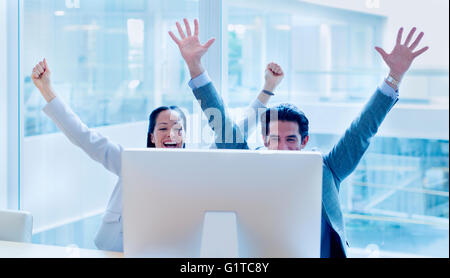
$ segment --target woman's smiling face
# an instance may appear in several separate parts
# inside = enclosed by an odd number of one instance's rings
[[[183,125],[183,121],[178,112],[171,110],[166,110],[159,113],[157,118],[155,128],[151,136],[151,142],[154,144],[156,148],[183,148],[184,142],[184,136],[185,134]]]

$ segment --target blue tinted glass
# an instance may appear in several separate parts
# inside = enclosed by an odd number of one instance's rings
[[[57,128],[41,111],[45,101],[33,85],[30,77],[33,65],[46,57],[52,72],[52,80],[55,91],[61,96],[89,127],[105,126],[146,120],[153,109],[161,105],[180,105],[192,110],[192,99],[187,84],[189,76],[178,50],[166,33],[173,28],[175,22],[185,17],[192,20],[198,13],[198,2],[189,0],[154,1],[134,0],[130,1],[112,0],[24,0],[22,47],[22,62],[25,66],[23,72],[25,136],[30,136],[58,132]]]

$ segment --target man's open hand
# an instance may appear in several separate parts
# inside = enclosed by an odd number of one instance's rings
[[[194,78],[202,74],[204,70],[201,64],[201,59],[215,41],[215,39],[210,39],[206,44],[202,45],[199,40],[199,26],[198,19],[194,20],[195,28],[193,35],[191,28],[187,19],[184,19],[186,30],[186,35],[184,32],[179,22],[175,23],[179,32],[180,38],[176,37],[170,30],[169,34],[173,40],[178,46],[183,57],[188,66],[191,73],[191,77]]]
[[[412,44],[410,44],[416,30],[415,26],[410,32],[403,45],[402,42],[403,28],[400,29],[397,36],[397,41],[394,50],[388,55],[383,49],[379,47],[374,47],[381,55],[383,59],[389,67],[391,76],[395,78],[397,81],[401,81],[405,73],[407,72],[415,58],[422,54],[429,49],[429,47],[425,47],[415,52],[414,51],[419,44],[424,35],[423,31],[419,34]]]

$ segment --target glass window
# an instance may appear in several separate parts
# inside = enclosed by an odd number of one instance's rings
[[[190,0],[153,1],[135,0],[131,1],[105,0],[86,1],[82,0],[52,0],[48,1],[34,0],[24,0],[22,44],[25,50],[22,56],[23,64],[29,66],[24,69],[24,112],[25,136],[31,136],[57,132],[57,128],[41,111],[45,101],[33,85],[30,77],[32,66],[46,56],[52,71],[52,80],[56,91],[82,119],[90,127],[105,126],[146,120],[154,107],[166,104],[183,106],[192,109],[192,101],[189,89],[186,85],[190,77],[178,50],[167,35],[176,20],[186,17],[192,20],[198,15],[198,2]]]
[[[380,65],[375,53],[365,51],[380,41],[380,33],[384,18],[374,15],[362,17],[356,13],[344,12],[329,8],[312,9],[299,2],[291,11],[283,7],[283,0],[278,4],[281,8],[272,10],[273,4],[263,0],[259,7],[231,0],[228,7],[229,73],[229,98],[232,106],[239,106],[247,104],[255,94],[262,89],[265,66],[272,61],[281,64],[287,76],[277,91],[277,101],[315,101],[351,99],[362,100],[373,90],[373,86],[383,75],[373,70]]]
[[[296,102],[362,102],[372,94],[374,89],[387,74],[385,66],[373,46],[383,44],[383,31],[386,23],[391,23],[386,17],[374,14],[364,13],[288,0],[280,1],[275,5],[272,1],[260,0],[256,6],[254,2],[227,0],[229,90],[228,97],[230,105],[239,107],[248,104],[254,95],[262,89],[265,66],[270,62],[277,62],[284,68],[286,78],[277,90],[277,100],[281,102],[287,101]],[[424,69],[411,69],[402,86],[402,101],[414,103],[431,103],[433,98],[442,98],[448,102],[448,66],[447,69],[428,68]],[[413,9],[427,8],[416,1]]]
[[[34,86],[30,77],[33,66],[46,56],[52,73],[52,82],[56,92],[90,128],[102,127],[100,132],[115,142],[128,147],[145,147],[149,114],[155,107],[163,105],[178,105],[192,112],[192,94],[187,84],[190,77],[177,47],[168,36],[168,31],[174,28],[176,21],[185,17],[192,21],[198,17],[199,4],[197,0],[134,0],[130,1],[114,0],[23,0],[22,32],[21,41],[23,51],[21,57],[23,67],[22,71],[24,135],[23,154],[23,179],[20,194],[21,209],[29,211],[34,215],[34,229],[33,242],[65,246],[75,244],[82,248],[95,248],[94,239],[103,214],[117,179],[67,140],[48,117],[41,111],[46,102]]]
[[[333,106],[333,103],[365,102],[387,74],[387,69],[373,47],[382,44],[388,18],[372,13],[362,13],[335,7],[341,5],[333,2],[334,7],[313,5],[299,1],[257,1],[237,1],[231,0],[227,2],[228,55],[229,81],[228,102],[231,107],[237,109],[246,105],[261,91],[264,80],[264,69],[269,62],[278,62],[287,74],[273,99],[274,103],[290,102],[302,108],[306,105],[311,112]],[[382,137],[378,136],[372,140],[370,148],[355,171],[341,186],[340,199],[345,218],[347,236],[351,246],[349,256],[414,257],[448,257],[449,179],[448,140]],[[414,103],[429,104],[446,102],[448,107],[448,62],[445,67],[427,67],[412,67],[401,87],[401,103]],[[337,143],[344,129],[332,134],[326,133],[312,132],[307,149],[318,148],[325,154]],[[407,1],[412,10],[431,9],[418,1]],[[263,144],[257,128],[256,143],[252,147],[259,147]],[[316,130],[325,122],[311,122],[311,129]],[[403,14],[396,13],[393,17],[406,18]],[[439,123],[432,122],[438,129]]]
[[[350,244],[349,255],[356,257],[360,256],[393,257],[448,257],[449,197],[449,140],[414,139],[406,138],[374,137],[367,152],[351,176],[347,178],[341,186],[340,193],[341,206],[344,213],[347,237]],[[320,146],[321,150],[327,153],[339,139],[339,136],[328,134],[312,134],[310,142],[311,146]]]

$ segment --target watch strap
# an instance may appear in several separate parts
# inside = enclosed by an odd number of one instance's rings
[[[394,85],[398,87],[400,85],[400,81],[396,80],[393,76],[392,78],[392,75],[389,75],[386,80]]]
[[[270,96],[274,96],[275,94],[274,93],[267,90],[263,90],[263,94],[264,93]]]

